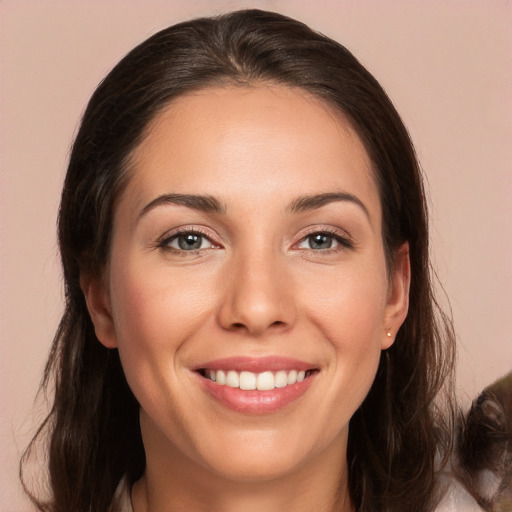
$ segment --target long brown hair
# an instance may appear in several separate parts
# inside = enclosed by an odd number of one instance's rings
[[[97,88],[85,111],[73,148],[63,189],[59,215],[58,230],[64,278],[66,306],[45,371],[43,387],[53,383],[55,390],[52,410],[37,435],[49,434],[49,472],[53,499],[45,504],[33,498],[40,511],[65,512],[108,511],[117,483],[124,477],[131,483],[144,473],[145,459],[138,422],[138,405],[125,380],[117,351],[106,349],[96,338],[80,285],[81,273],[101,274],[108,261],[114,206],[130,177],[130,156],[140,142],[149,123],[171,100],[189,91],[212,86],[272,83],[301,88],[316,96],[349,120],[359,135],[371,159],[383,210],[383,239],[389,266],[394,252],[404,241],[409,241],[412,272],[409,313],[391,348],[382,354],[375,382],[363,404],[351,419],[348,452],[350,495],[359,511],[424,511],[431,510],[437,461],[447,453],[451,420],[449,402],[446,415],[441,412],[437,398],[442,389],[448,390],[448,403],[454,355],[454,338],[450,321],[440,312],[433,294],[429,259],[427,211],[421,173],[409,135],[393,105],[379,84],[345,47],[296,21],[275,13],[246,9],[217,17],[197,19],[167,28],[148,39],[126,55]]]

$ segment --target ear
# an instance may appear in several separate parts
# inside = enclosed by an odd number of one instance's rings
[[[385,307],[382,349],[387,349],[392,345],[395,339],[397,332],[407,316],[409,304],[409,292],[411,276],[410,269],[409,244],[406,241],[395,253],[389,281],[387,302]]]
[[[93,323],[96,335],[99,341],[107,348],[116,348],[117,346],[113,319],[111,311],[110,299],[107,286],[104,279],[87,275],[80,275],[80,285],[84,294],[89,314]]]

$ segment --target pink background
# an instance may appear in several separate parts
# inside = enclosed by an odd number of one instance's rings
[[[512,34],[512,2],[506,0],[384,1],[305,0],[217,1],[30,1],[4,0],[0,2],[0,400],[0,512],[32,510],[21,493],[17,478],[17,460],[45,409],[33,403],[53,334],[60,316],[62,295],[54,225],[69,147],[81,113],[95,86],[119,58],[137,43],[166,25],[194,16],[213,14],[234,8],[257,7],[278,11],[296,17],[345,44],[370,69],[388,92],[410,130],[428,178],[432,216],[433,259],[441,281],[450,299],[459,340],[458,393],[465,403],[489,383],[512,368]]]

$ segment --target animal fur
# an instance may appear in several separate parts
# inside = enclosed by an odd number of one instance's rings
[[[461,478],[480,505],[489,512],[512,512],[512,372],[486,388],[473,403],[461,426],[458,447],[458,456]]]

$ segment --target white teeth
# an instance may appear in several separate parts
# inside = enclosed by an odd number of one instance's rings
[[[219,370],[206,370],[203,375],[210,380],[220,385],[226,385],[233,388],[239,388],[243,390],[271,390],[275,388],[282,388],[302,381],[311,373],[303,370],[289,370],[291,371],[282,370],[275,372],[267,371],[257,374],[246,371],[239,372],[232,370],[227,371]]]
[[[287,381],[288,385],[290,385],[296,383],[297,377],[297,371],[295,370],[291,370],[288,374]]]
[[[284,387],[288,385],[288,376],[286,372],[287,371],[282,370],[278,371],[275,375],[275,387],[280,388]]]
[[[269,371],[265,371],[267,372],[260,373],[257,378],[257,389],[260,390],[270,390],[274,389],[275,385],[275,381],[273,373]]]
[[[239,385],[240,389],[245,390],[252,390],[256,389],[256,375],[253,373],[245,371],[242,371],[240,374]]]
[[[239,387],[240,381],[238,372],[234,371],[228,371],[226,377],[226,379],[225,384],[230,387],[237,388]]]

